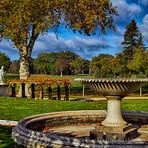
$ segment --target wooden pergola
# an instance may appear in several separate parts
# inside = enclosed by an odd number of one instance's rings
[[[38,86],[39,90],[38,91],[39,98],[43,99],[44,97],[45,89],[47,90],[48,98],[49,99],[51,100],[52,98],[52,88],[53,86],[57,86],[57,99],[60,100],[61,100],[61,88],[62,86],[65,87],[65,95],[64,100],[69,100],[69,88],[71,84],[70,80],[66,78],[53,78],[37,76],[31,76],[26,80],[13,80],[9,81],[9,85],[11,88],[11,95],[12,97],[16,97],[16,86],[19,85],[21,86],[21,97],[24,98],[26,97],[25,92],[26,87],[24,86],[28,85],[30,90],[30,98],[35,98],[36,96],[35,90],[35,86]]]

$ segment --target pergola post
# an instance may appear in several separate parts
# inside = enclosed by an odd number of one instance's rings
[[[40,98],[43,99],[44,97],[44,91],[43,86],[41,86],[40,91]]]
[[[35,84],[33,82],[31,85],[31,98],[35,98]]]
[[[59,85],[56,86],[58,86],[57,89],[57,96],[58,100],[61,100],[61,89]]]
[[[22,98],[23,98],[27,97],[25,95],[25,83],[23,83],[21,84],[22,88]]]
[[[15,91],[16,87],[16,84],[15,84],[11,86],[12,91],[11,96],[12,97],[16,97],[16,89]]]
[[[66,84],[65,89],[65,100],[69,100],[69,88]]]
[[[51,100],[52,98],[52,88],[50,87],[48,87],[48,99]]]

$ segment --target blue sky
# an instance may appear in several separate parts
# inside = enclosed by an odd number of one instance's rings
[[[137,21],[137,25],[142,33],[144,37],[144,42],[147,47],[148,45],[148,0],[111,0],[114,6],[117,6],[117,10],[119,15],[114,18],[116,28],[116,32],[108,31],[106,35],[99,33],[95,35],[89,36],[83,35],[78,33],[74,33],[71,31],[67,31],[63,26],[59,27],[57,35],[52,31],[52,30],[47,33],[49,34],[40,35],[35,44],[33,50],[32,56],[33,58],[37,57],[38,54],[42,52],[52,52],[65,51],[69,50],[74,52],[79,55],[83,58],[91,60],[92,57],[95,56],[99,55],[101,53],[106,53],[114,55],[122,50],[121,43],[123,40],[123,36],[126,27],[133,18]],[[0,42],[0,52],[6,53],[11,59],[12,60],[18,60],[19,56],[18,49],[13,48],[13,43],[4,39]]]

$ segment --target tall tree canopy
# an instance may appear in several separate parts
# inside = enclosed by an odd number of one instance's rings
[[[124,40],[121,44],[123,45],[123,50],[124,48],[123,52],[125,55],[127,59],[128,60],[132,60],[135,49],[139,47],[142,48],[144,48],[143,39],[143,37],[137,26],[137,24],[135,20],[133,18],[130,23],[127,25],[126,30],[124,34]]]
[[[139,48],[138,47],[135,51],[134,55],[133,56],[133,60],[130,61],[127,66],[128,66],[128,68],[134,72],[136,74],[142,74],[147,77],[148,67],[148,52],[146,50]]]
[[[117,13],[110,0],[12,0],[0,0],[0,33],[1,37],[4,37],[11,40],[16,48],[18,48],[20,55],[20,79],[26,79],[29,75],[29,69],[31,57],[32,50],[36,40],[40,34],[48,31],[48,29],[52,29],[56,27],[60,24],[64,25],[68,29],[72,29],[73,31],[77,31],[88,34],[94,33],[97,28],[100,28],[104,32],[109,28],[114,30],[113,18]]]
[[[10,59],[5,53],[1,53],[0,51],[0,69],[2,65],[3,67],[4,65],[4,70],[7,71],[9,70],[10,66]]]
[[[89,61],[81,58],[82,57],[77,56],[79,57],[75,58],[75,60],[74,60],[69,64],[73,67],[74,73],[75,74],[84,74],[85,72],[89,73]]]
[[[55,62],[57,58],[57,53],[51,52],[49,53],[40,53],[37,58],[33,60],[33,68],[35,73],[42,74],[55,74]]]
[[[112,55],[106,54],[101,54],[96,57],[92,57],[94,58],[92,59],[90,64],[91,72],[94,72],[96,78],[97,77],[101,77],[101,78],[103,77],[107,77],[108,74],[110,74],[112,69],[111,70],[112,66],[111,68],[112,61],[114,57]]]
[[[62,77],[63,74],[68,74],[66,75],[71,74],[72,74],[72,69],[71,62],[78,56],[76,54],[70,51],[65,51],[67,52],[60,52],[56,54],[58,55],[55,63],[56,70],[59,75],[60,73]]]

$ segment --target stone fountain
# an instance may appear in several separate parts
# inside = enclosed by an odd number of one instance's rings
[[[139,130],[140,126],[148,124],[148,112],[135,112],[131,111],[121,112],[121,101],[126,95],[135,91],[147,83],[148,79],[110,79],[75,79],[80,82],[84,85],[86,85],[96,92],[98,94],[103,96],[107,98],[107,116],[106,111],[102,110],[71,111],[50,113],[29,117],[21,120],[16,127],[13,128],[12,135],[13,139],[19,144],[29,147],[85,147],[89,148],[94,147],[104,147],[102,146],[111,147],[134,147],[142,148],[148,144],[148,135],[146,130]]]
[[[96,93],[105,97],[106,99],[107,97],[107,115],[104,121],[101,122],[102,125],[97,127],[96,129],[91,131],[90,133],[90,137],[93,138],[98,139],[102,138],[106,139],[115,140],[113,139],[119,140],[132,139],[136,137],[138,133],[137,132],[137,128],[133,127],[133,125],[131,124],[129,124],[123,119],[121,109],[121,100],[130,93],[131,93],[137,90],[148,82],[148,79],[77,79],[75,80],[79,81],[84,85],[86,85],[96,92]]]

